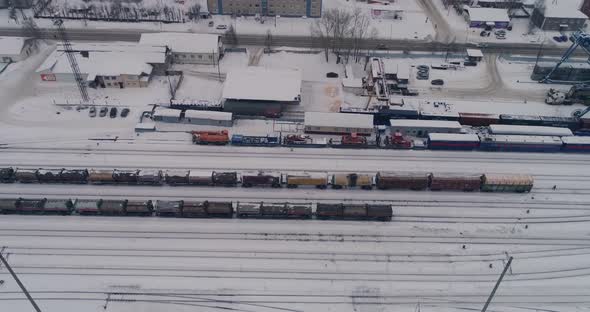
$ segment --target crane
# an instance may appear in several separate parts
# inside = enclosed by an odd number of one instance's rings
[[[548,74],[543,77],[539,82],[542,83],[571,83],[576,84],[581,82],[578,81],[564,81],[551,79],[551,77],[561,64],[568,60],[575,51],[577,47],[581,47],[590,57],[590,35],[580,30],[573,33],[569,38],[572,44],[565,52],[557,63]]]
[[[75,57],[75,53],[72,49],[71,44],[67,35],[64,24],[62,19],[56,19],[52,22],[58,29],[58,33],[62,42],[63,46],[73,74],[79,90],[82,99],[85,103],[89,103],[89,98],[85,82],[81,75],[77,61]]]

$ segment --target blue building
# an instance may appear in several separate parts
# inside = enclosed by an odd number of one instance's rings
[[[311,17],[321,17],[322,4],[322,0],[207,0],[208,9],[211,14],[242,15],[278,16],[277,15],[283,16],[298,17],[304,16]]]

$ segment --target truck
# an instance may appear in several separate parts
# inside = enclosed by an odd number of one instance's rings
[[[227,130],[222,130],[220,131],[195,131],[191,132],[192,136],[192,140],[194,144],[205,145],[211,144],[212,145],[225,145],[229,143],[230,139]]]
[[[552,105],[566,105],[579,104],[590,105],[590,84],[578,84],[573,86],[566,92],[565,92],[552,88],[549,89],[546,95],[545,103]]]
[[[365,147],[368,145],[366,137],[362,136],[360,136],[356,133],[352,133],[349,135],[345,135],[341,137],[341,147]]]
[[[384,140],[384,143],[385,147],[389,148],[398,149],[410,149],[414,146],[413,145],[412,141],[408,140],[399,132],[395,132],[392,136],[386,136]]]

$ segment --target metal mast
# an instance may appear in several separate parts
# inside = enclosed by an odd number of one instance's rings
[[[508,270],[510,266],[513,259],[513,257],[510,257],[503,270],[491,293],[488,298],[484,306],[481,311],[482,312],[486,312],[487,309],[496,292],[502,281],[504,276]]]
[[[89,101],[88,93],[86,87],[86,83],[83,79],[77,62],[65,29],[62,19],[57,19],[52,23],[58,28],[58,32],[64,48],[64,52],[65,52],[69,62],[77,84],[81,97],[83,102],[88,103]]]
[[[16,274],[12,269],[2,254],[0,252],[0,260],[4,265],[12,276],[27,298],[35,310],[37,312],[41,312],[41,310],[38,306]]]

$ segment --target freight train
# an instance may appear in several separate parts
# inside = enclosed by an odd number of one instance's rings
[[[172,170],[164,171],[156,169],[140,170],[136,169],[132,170],[56,169],[16,169],[10,168],[0,168],[0,182],[7,183],[19,182],[24,183],[55,183],[141,185],[158,185],[167,184],[173,186],[181,185],[234,187],[239,186],[245,187],[296,188],[305,187],[323,189],[329,188],[336,189],[349,189],[356,188],[368,190],[375,188],[382,190],[395,189],[426,190],[474,191],[478,190],[496,192],[528,192],[533,188],[534,179],[527,175],[460,174],[443,174],[423,172],[379,172],[375,174],[353,173],[343,173],[329,174],[325,172],[311,172],[289,173],[258,171],[243,171]]]
[[[328,219],[341,220],[367,220],[390,221],[393,215],[392,205],[384,204],[348,203],[316,203],[315,213],[313,208],[314,204],[307,202],[303,203],[275,202],[231,202],[201,201],[186,201],[182,200],[172,201],[132,200],[78,199],[35,199],[15,198],[13,199],[0,199],[0,214],[7,214],[66,215],[77,214],[83,216],[147,216],[189,218],[233,218],[284,219],[309,219],[314,218],[324,220]]]

